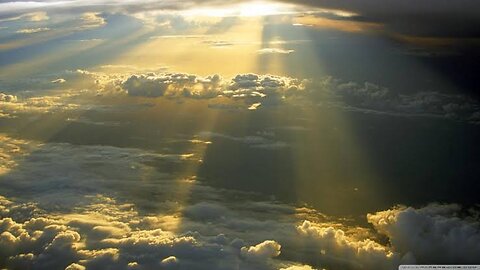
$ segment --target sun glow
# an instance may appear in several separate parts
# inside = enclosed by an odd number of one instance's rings
[[[240,6],[240,16],[263,16],[281,14],[285,13],[289,11],[289,8],[285,5],[280,4],[276,3],[257,1],[255,2],[247,3]]]
[[[190,16],[224,17],[234,16],[245,17],[259,17],[272,15],[287,14],[292,12],[292,9],[290,5],[272,2],[260,1],[254,1],[250,2],[222,7],[198,8],[187,11],[185,15]]]

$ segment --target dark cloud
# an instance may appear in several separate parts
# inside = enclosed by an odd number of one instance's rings
[[[286,0],[282,2],[302,4],[314,7],[341,10],[352,12],[358,15],[352,17],[353,20],[374,22],[384,24],[387,29],[395,33],[412,36],[431,37],[474,38],[480,37],[480,2],[473,0],[461,0],[457,1],[447,0],[424,0],[420,1],[410,0],[405,1],[393,0],[384,1],[378,0],[357,1],[353,0],[324,0],[320,1],[302,0]]]

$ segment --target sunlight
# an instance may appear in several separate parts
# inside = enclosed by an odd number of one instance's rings
[[[173,0],[41,0],[37,2],[0,2],[0,269],[284,269],[372,269],[387,270],[414,263],[477,263],[480,244],[469,239],[479,239],[477,210],[479,149],[473,147],[480,139],[480,101],[475,94],[478,50],[472,13],[464,14],[465,21],[454,20],[461,9],[450,3],[453,12],[442,11],[443,5],[405,5],[391,1],[382,7],[371,1],[362,5],[348,1],[244,0],[219,1]],[[421,247],[444,251],[442,256]]]
[[[233,4],[226,7],[219,7],[197,8],[188,10],[182,14],[189,16],[197,16],[220,17],[228,17],[232,16],[247,17],[259,17],[275,15],[287,14],[293,11],[290,5],[279,3],[263,1],[255,1],[241,4]]]
[[[239,7],[240,15],[241,16],[247,16],[245,17],[254,16],[261,16],[276,15],[285,13],[289,11],[287,6],[281,4],[268,2],[258,1],[257,1],[249,3],[243,4]]]
[[[144,68],[161,67],[168,67],[169,70],[178,71],[201,75],[207,75],[218,74],[224,76],[234,76],[239,73],[248,73],[255,69],[257,52],[260,48],[260,42],[263,26],[261,18],[254,17],[250,18],[243,18],[237,23],[229,27],[229,31],[225,33],[207,34],[209,30],[218,27],[223,27],[223,25],[217,24],[207,27],[203,27],[189,34],[165,35],[152,36],[149,40],[119,55],[111,64],[118,65],[128,65],[134,62],[136,66]]]

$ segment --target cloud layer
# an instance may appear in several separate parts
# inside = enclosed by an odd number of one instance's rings
[[[109,84],[114,84],[113,88],[122,89],[131,96],[182,98],[209,99],[224,97],[234,100],[242,100],[249,104],[247,108],[255,109],[263,105],[276,105],[288,100],[295,102],[300,98],[313,102],[330,106],[339,106],[346,110],[354,110],[367,113],[380,113],[401,116],[426,116],[441,117],[478,124],[480,112],[480,103],[475,99],[465,95],[427,91],[422,91],[410,94],[401,94],[394,92],[387,88],[368,82],[362,84],[354,82],[345,82],[329,77],[311,80],[272,75],[240,74],[230,79],[225,79],[217,75],[203,77],[191,74],[179,73],[166,73],[160,74],[151,73],[129,75],[124,79],[118,79]],[[214,107],[221,107],[217,103]],[[233,106],[226,106],[227,109]]]
[[[410,117],[437,117],[475,124],[480,123],[480,101],[467,95],[430,91],[421,91],[408,94],[401,94],[376,84],[368,82],[363,83],[347,82],[330,77],[314,79],[304,79],[266,74],[262,75],[253,73],[239,74],[231,78],[224,78],[217,74],[206,76],[184,73],[173,72],[157,73],[153,72],[143,73],[105,73],[98,71],[77,70],[59,74],[55,79],[45,82],[51,87],[72,89],[59,95],[38,96],[20,99],[15,95],[0,93],[0,100],[4,105],[0,110],[5,115],[13,115],[24,112],[30,112],[93,109],[100,103],[91,99],[97,96],[118,96],[154,98],[207,100],[211,109],[246,110],[256,110],[284,104],[310,106],[336,107],[348,111],[354,111],[363,113]]]
[[[350,224],[348,220],[325,216],[309,208],[298,208],[273,201],[257,201],[249,194],[205,186],[193,177],[187,179],[160,171],[152,165],[160,162],[195,163],[195,158],[186,159],[184,154],[166,155],[142,150],[101,146],[77,146],[68,144],[40,143],[3,136],[0,145],[1,166],[0,185],[2,193],[10,197],[0,197],[0,266],[14,269],[34,267],[41,269],[148,269],[154,268],[186,269],[393,269],[401,263],[478,263],[477,255],[480,249],[480,235],[478,219],[475,214],[467,215],[460,206],[434,204],[419,208],[401,206],[371,214],[365,218],[373,225],[373,229]],[[388,241],[381,241],[382,237],[387,237]]]
[[[324,18],[336,20],[347,20],[357,22],[370,22],[383,25],[388,31],[396,34],[421,37],[478,38],[479,34],[478,30],[480,10],[478,2],[474,0],[444,1],[440,3],[434,0],[420,1],[390,1],[386,3],[379,0],[373,0],[363,1],[360,5],[357,1],[349,0],[334,1],[330,0],[321,1],[299,0],[284,0],[279,2],[288,4],[290,8],[289,12],[315,12]],[[61,1],[37,1],[27,3],[23,1],[11,1],[0,3],[1,10],[5,10],[0,15],[6,16],[13,13],[15,17],[20,13],[28,14],[48,11],[93,12],[103,12],[107,11],[120,12],[132,15],[147,11],[186,11],[200,7],[222,7],[247,3],[251,1],[239,1],[235,0],[219,2],[215,0],[205,1],[186,0],[182,1],[152,1],[148,0],[138,1],[117,1],[113,0],[93,1],[76,1],[67,2]]]

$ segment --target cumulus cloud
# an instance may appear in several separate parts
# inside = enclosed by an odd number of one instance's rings
[[[299,234],[306,239],[310,247],[317,252],[323,259],[325,265],[329,267],[340,265],[345,269],[389,269],[393,268],[400,263],[400,255],[393,253],[389,247],[380,244],[370,239],[364,239],[362,240],[353,238],[345,233],[344,229],[313,223],[309,221],[305,221],[297,227]]]
[[[281,252],[280,249],[281,249],[281,245],[276,242],[272,240],[267,240],[254,246],[246,247],[242,247],[241,252],[242,256],[250,260],[262,260],[270,258],[279,256]]]
[[[17,100],[17,96],[3,93],[0,92],[0,102],[16,102]]]
[[[199,181],[187,181],[177,178],[173,172],[166,174],[153,165],[162,162],[189,163],[182,154],[171,156],[138,149],[130,149],[105,146],[78,146],[62,143],[41,143],[2,136],[0,143],[0,192],[0,266],[10,268],[27,268],[34,266],[43,269],[83,269],[147,269],[167,267],[189,269],[394,269],[401,263],[478,263],[479,237],[478,221],[475,215],[467,217],[458,205],[430,205],[423,208],[398,207],[368,215],[367,219],[373,225],[372,229],[356,226],[344,220],[326,216],[307,208],[297,208],[272,201],[257,201],[248,194],[205,186]],[[154,200],[145,194],[156,194]],[[389,241],[379,241],[383,235]]]
[[[81,18],[83,22],[82,27],[85,28],[94,28],[102,26],[107,23],[106,22],[105,19],[102,17],[100,13],[92,12],[87,12],[82,14]]]
[[[196,98],[206,98],[218,96],[221,82],[221,77],[217,75],[210,76],[202,78],[195,75],[180,73],[175,73],[157,74],[151,73],[149,74],[133,75],[122,82],[121,86],[126,90],[129,95],[134,96],[156,97],[165,96],[180,96]]]
[[[21,115],[32,114],[40,114],[57,112],[64,111],[74,110],[79,108],[79,105],[72,102],[71,98],[73,97],[71,93],[63,93],[63,94],[51,96],[42,96],[18,99],[16,96],[12,95],[0,94],[0,102],[4,104],[0,107],[0,112],[13,118],[17,117]]]
[[[232,110],[253,110],[283,103],[289,99],[293,102],[304,100],[304,104],[314,102],[330,106],[337,106],[344,109],[368,113],[387,114],[399,116],[421,116],[442,117],[464,122],[477,123],[477,115],[480,110],[480,102],[466,95],[435,92],[418,92],[411,94],[400,94],[380,85],[368,82],[362,84],[355,82],[345,82],[329,77],[311,80],[272,75],[246,74],[239,74],[229,79],[214,75],[204,77],[192,74],[182,73],[151,73],[115,76],[112,78],[107,75],[96,72],[81,71],[97,80],[99,86],[112,92],[124,91],[130,96],[204,99],[214,100],[209,106],[210,108]],[[244,105],[235,101],[244,101]]]
[[[324,89],[324,91],[319,91],[313,94],[321,102],[326,100],[326,104],[334,104],[323,95],[328,93],[339,101],[339,105],[348,110],[355,110],[370,113],[390,114],[400,116],[424,116],[443,117],[455,120],[476,123],[475,118],[476,113],[480,111],[480,105],[479,101],[471,97],[459,94],[443,93],[433,91],[427,92],[422,91],[411,94],[402,94],[396,93],[387,88],[368,82],[361,84],[354,82],[342,82],[328,77],[313,83],[318,89]]]
[[[375,114],[398,116],[440,117],[475,124],[479,123],[480,103],[477,99],[466,95],[433,91],[422,91],[409,94],[400,94],[380,85],[369,82],[362,83],[342,81],[331,77],[312,79],[304,79],[281,76],[249,73],[236,75],[231,78],[224,78],[216,74],[208,76],[199,76],[194,74],[173,72],[162,72],[130,73],[131,67],[123,67],[111,73],[84,70],[68,71],[48,81],[50,86],[52,82],[72,89],[61,95],[29,98],[15,105],[19,110],[3,108],[3,114],[40,108],[53,110],[92,107],[87,104],[93,96],[125,95],[130,97],[163,98],[175,100],[188,99],[209,100],[208,107],[213,109],[236,110],[263,110],[275,106],[284,104],[308,106],[321,106],[336,107],[344,110]]]
[[[177,234],[157,228],[148,228],[142,225],[145,218],[134,212],[125,212],[127,208],[118,207],[112,199],[97,197],[97,203],[81,210],[77,209],[75,214],[58,217],[52,214],[45,214],[40,211],[36,214],[24,212],[19,216],[15,212],[27,206],[0,197],[0,222],[0,265],[12,268],[25,267],[29,268],[33,266],[42,269],[130,269],[175,268],[186,269],[229,269],[233,268],[244,269],[276,269],[277,262],[269,260],[279,254],[280,246],[273,241],[266,241],[254,246],[237,247],[240,240],[230,240],[223,235],[208,237],[195,232]],[[4,216],[18,216],[19,220]],[[98,234],[99,227],[103,227],[102,234]],[[39,209],[34,206],[30,206],[31,209]],[[107,228],[104,224],[110,224]]]
[[[305,88],[306,81],[296,79],[288,77],[269,75],[245,74],[240,74],[234,77],[230,80],[224,79],[218,75],[214,75],[203,77],[191,74],[179,73],[163,73],[161,74],[151,73],[146,74],[132,75],[120,82],[115,82],[131,96],[156,97],[179,97],[199,99],[210,99],[220,97],[226,97],[230,99],[239,99],[253,102],[247,108],[252,110],[256,109],[262,104],[276,104],[283,98],[301,93]]]
[[[460,205],[443,205],[433,204],[426,207],[418,209],[410,207],[400,207],[367,215],[368,221],[375,227],[377,231],[388,236],[392,245],[396,251],[405,254],[410,254],[420,264],[427,264],[431,262],[435,262],[441,264],[456,264],[460,262],[464,264],[477,264],[479,259],[475,258],[475,254],[480,254],[480,224],[475,220],[465,220],[458,216],[461,210]]]

